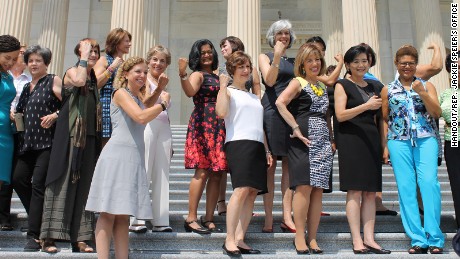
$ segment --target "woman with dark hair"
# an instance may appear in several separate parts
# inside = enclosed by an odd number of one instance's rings
[[[27,48],[24,54],[24,59],[27,64],[32,77],[32,81],[25,85],[20,97],[16,110],[17,113],[23,113],[24,123],[24,131],[20,133],[19,140],[18,157],[13,176],[13,187],[21,200],[28,214],[28,222],[27,243],[23,251],[36,251],[40,249],[39,238],[42,219],[46,178],[53,138],[55,130],[55,123],[59,115],[59,109],[61,106],[61,96],[62,80],[57,76],[47,73],[47,68],[51,61],[52,52],[47,48],[43,48],[38,45],[34,45]]]
[[[263,123],[263,108],[258,97],[248,92],[246,88],[246,83],[252,73],[252,63],[249,56],[240,50],[227,57],[226,68],[227,72],[233,79],[232,84],[228,85],[229,76],[220,74],[220,88],[216,105],[216,112],[219,117],[224,119],[226,123],[226,130],[225,151],[234,190],[230,199],[226,221],[227,225],[227,236],[223,246],[224,252],[231,256],[243,254],[261,254],[259,250],[252,248],[245,243],[244,238],[251,219],[255,200],[258,194],[267,193],[267,164],[270,165],[272,161],[270,153],[265,153],[268,148],[264,140]]]
[[[438,158],[440,146],[438,142],[438,131],[435,120],[439,118],[442,112],[439,103],[436,90],[432,83],[420,79],[415,76],[418,59],[418,52],[412,45],[404,45],[396,52],[394,63],[398,70],[399,75],[398,79],[385,86],[382,91],[382,115],[388,125],[382,133],[382,144],[384,148],[383,158],[386,164],[390,156],[398,189],[401,218],[405,230],[411,241],[411,246],[408,250],[408,254],[418,254],[425,253],[429,250],[431,254],[443,254],[444,236],[440,228],[441,198],[440,184],[437,176]],[[420,189],[422,201],[424,207],[423,224],[422,224],[417,201],[417,185]]]
[[[294,243],[295,250],[299,254],[307,254],[311,252],[315,254],[323,253],[317,243],[317,231],[320,222],[323,190],[330,188],[329,180],[333,157],[332,146],[330,134],[331,129],[326,115],[328,108],[328,99],[325,85],[319,81],[319,76],[325,72],[326,68],[324,59],[319,49],[313,43],[307,43],[297,54],[294,66],[294,72],[296,76],[278,98],[276,104],[281,115],[292,129],[291,139],[288,149],[290,187],[294,192],[293,202],[294,218],[296,233]],[[308,234],[305,238],[305,218],[308,223]]]
[[[192,97],[195,107],[192,113],[189,121],[185,146],[185,168],[190,169],[195,169],[195,173],[191,180],[189,190],[189,210],[188,215],[184,223],[184,227],[187,232],[193,232],[203,234],[209,234],[212,232],[223,232],[213,224],[213,216],[218,200],[221,176],[227,169],[227,164],[224,151],[225,131],[224,121],[218,118],[215,112],[215,104],[220,87],[218,77],[213,71],[217,69],[218,65],[218,58],[217,53],[212,43],[206,39],[202,39],[195,42],[192,47],[189,56],[189,68],[193,71],[188,78],[186,71],[188,61],[184,58],[179,58],[179,73],[182,88],[188,97]],[[201,223],[205,228],[198,223],[197,214],[198,205],[205,186],[207,181],[206,194],[206,216],[201,218]]]
[[[277,159],[282,159],[282,171],[281,184],[283,215],[283,219],[280,225],[283,232],[290,232],[295,233],[295,226],[292,217],[292,202],[293,192],[289,188],[288,162],[287,155],[289,136],[291,130],[289,126],[283,119],[279,113],[275,103],[277,98],[286,87],[294,76],[294,58],[288,58],[286,55],[286,50],[291,47],[295,39],[295,35],[291,23],[287,20],[279,20],[271,25],[267,32],[266,37],[270,46],[274,51],[259,55],[259,69],[262,75],[262,81],[266,88],[265,94],[262,98],[262,104],[264,108],[264,130],[266,134],[269,151],[273,154],[274,163],[269,167],[267,179],[268,193],[264,195],[265,221],[262,232],[273,233],[273,215],[274,183],[274,177]]]
[[[111,137],[112,127],[110,115],[110,106],[113,89],[113,82],[118,68],[123,61],[123,55],[128,53],[131,46],[131,41],[132,37],[129,32],[121,28],[112,29],[107,36],[105,47],[105,51],[106,55],[100,58],[94,67],[94,70],[97,78],[98,88],[100,91],[100,100],[102,107],[102,147],[106,144],[109,138]]]
[[[381,247],[374,241],[375,207],[375,200],[376,192],[382,192],[382,174],[381,157],[382,151],[380,143],[380,137],[376,120],[376,116],[383,102],[379,96],[379,89],[372,83],[364,80],[364,75],[368,71],[370,64],[365,47],[359,45],[350,48],[345,54],[344,60],[347,72],[350,76],[337,82],[334,93],[335,107],[335,113],[339,122],[338,139],[340,182],[340,189],[347,192],[346,205],[346,212],[352,238],[353,252],[357,254],[365,254],[370,253],[387,254],[392,252]],[[363,226],[364,240],[361,238],[360,229],[361,221]]]
[[[320,50],[323,57],[325,56],[326,46],[326,44],[324,40],[319,36],[314,36],[307,39],[306,43],[312,43],[316,45],[319,50]]]
[[[220,45],[221,51],[224,58],[227,61],[231,54],[237,51],[244,51],[244,45],[241,40],[237,37],[233,36],[229,36],[221,40]],[[248,79],[245,84],[246,89],[261,98],[261,92],[260,79],[259,74],[256,68],[254,67]],[[221,179],[219,196],[217,204],[217,209],[218,215],[225,215],[226,211],[225,196],[227,184],[227,175],[223,174]],[[228,76],[228,73],[225,65],[219,68],[219,75],[223,74]],[[234,81],[230,77],[228,84],[229,86]]]
[[[382,192],[376,192],[376,199],[375,203],[376,207],[376,215],[382,215],[395,216],[399,214],[396,211],[388,209],[383,205]],[[376,55],[373,49],[368,44],[364,43],[360,43],[359,46],[363,46],[366,50],[367,55],[369,62],[369,68],[375,66],[376,62]],[[363,77],[365,81],[370,83],[376,86],[379,92],[380,92],[384,85],[381,81],[368,71]],[[376,117],[379,124],[383,122],[380,117],[381,117],[381,113],[377,113]],[[383,125],[378,125],[378,130],[382,129]],[[346,77],[350,77],[347,74]]]
[[[14,86],[16,89],[16,95],[11,104],[10,117],[14,122],[14,113],[16,109],[16,105],[25,84],[31,81],[31,77],[29,73],[25,71],[27,66],[24,62],[23,54],[27,46],[21,44],[19,51],[19,56],[14,64],[8,72],[12,77]],[[7,185],[3,185],[0,189],[0,231],[10,231],[15,230],[11,224],[11,204],[13,192],[13,188],[11,184]],[[11,177],[13,168],[15,163],[15,150],[17,146],[18,138],[17,130],[14,126],[12,130],[13,138],[13,151],[9,153],[5,151],[0,153],[0,154],[5,155],[11,154],[13,158],[12,161],[12,168],[10,165],[10,174],[7,175]],[[8,139],[0,140],[0,146],[5,145],[4,147],[9,145]],[[6,97],[8,95],[6,91],[1,99],[4,101],[9,101]],[[7,170],[6,167],[1,169]],[[9,39],[7,44],[11,42]]]
[[[460,148],[451,145],[452,129],[451,123],[453,118],[452,117],[453,97],[455,93],[460,96],[459,89],[448,88],[441,93],[439,98],[440,106],[442,111],[441,115],[444,119],[445,123],[444,130],[444,156],[449,177],[455,211],[455,217],[458,229],[460,230],[460,159]],[[446,69],[450,74],[453,61],[451,59],[451,54],[448,54],[445,61]],[[451,84],[451,77],[449,77],[449,87]],[[457,116],[459,110],[457,105]],[[460,121],[458,116],[456,122]],[[456,67],[458,70],[458,62]],[[460,54],[458,51],[456,55]]]
[[[74,52],[78,58],[77,63],[66,71],[63,78],[63,104],[56,125],[56,132],[54,136],[46,182],[45,198],[40,238],[44,245],[43,250],[49,253],[58,252],[53,240],[67,240],[72,242],[72,252],[95,252],[88,242],[94,239],[94,227],[95,221],[94,214],[84,210],[97,158],[100,151],[100,112],[99,96],[97,88],[97,80],[93,68],[100,56],[99,44],[94,39],[84,38],[76,45]]]
[[[0,190],[3,184],[9,184],[11,180],[11,176],[13,159],[13,133],[10,124],[10,106],[16,95],[16,91],[13,82],[13,78],[8,72],[16,62],[19,56],[20,44],[18,40],[14,37],[9,35],[0,35],[0,76],[1,74],[0,83],[0,164],[2,165],[0,169]]]

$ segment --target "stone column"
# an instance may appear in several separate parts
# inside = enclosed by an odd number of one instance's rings
[[[51,63],[48,68],[48,73],[52,73],[62,77],[63,63],[65,53],[66,37],[67,22],[69,2],[68,0],[43,0],[43,19],[42,28],[38,42],[42,47],[48,47],[52,52],[52,58]]]
[[[376,19],[376,11],[375,0],[368,0],[364,1],[360,0],[343,0],[342,5],[343,25],[344,53],[351,47],[364,42],[365,43],[372,47],[376,54],[376,65],[370,69],[370,73],[374,74],[377,78],[381,78],[379,50],[378,29]]]
[[[442,36],[443,33],[441,17],[441,12],[439,4],[439,1],[421,0],[416,1],[412,1],[412,8],[415,21],[416,46],[419,52],[419,64],[430,64],[432,58],[433,50],[427,49],[427,46],[433,42],[440,46],[442,58],[445,59],[446,55],[445,46]],[[449,88],[448,73],[443,69],[439,74],[431,78],[430,80],[436,87],[438,94],[444,89]]]
[[[1,0],[0,3],[0,35],[8,34],[18,38],[21,44],[25,44],[29,45],[29,41],[31,22],[32,0]]]
[[[144,23],[144,44],[143,57],[145,58],[147,53],[150,48],[158,44],[160,44],[159,39],[160,17],[160,0],[145,0],[145,9],[146,11],[144,15],[145,18]]]
[[[341,5],[341,0],[321,0],[321,6],[322,36],[327,46],[325,57],[326,63],[327,65],[336,64],[334,57],[338,52],[343,54],[343,31]]]
[[[111,29],[118,28],[122,28],[126,30],[131,33],[132,37],[132,45],[128,57],[136,56],[145,57],[144,48],[144,14],[145,0],[132,0],[128,1],[124,0],[113,0],[111,22]]]
[[[227,21],[227,36],[235,36],[241,39],[245,46],[245,52],[251,56],[253,64],[253,66],[258,67],[258,57],[261,48],[260,43],[260,0],[228,0]]]

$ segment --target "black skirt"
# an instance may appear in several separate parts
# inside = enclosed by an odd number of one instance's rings
[[[257,141],[247,140],[237,140],[228,142],[225,145],[224,150],[226,154],[233,189],[240,187],[251,187],[259,190],[259,194],[263,194],[268,192],[267,183],[267,163],[264,145],[263,143]]]
[[[264,132],[265,132],[268,146],[273,156],[277,156],[279,161],[281,157],[286,157],[288,152],[288,146],[290,139],[291,128],[284,120],[281,116],[278,111],[272,109],[264,110],[264,120],[263,118]]]

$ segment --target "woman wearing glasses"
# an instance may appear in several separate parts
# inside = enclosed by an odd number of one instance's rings
[[[412,45],[404,45],[396,53],[394,62],[397,68],[400,77],[382,89],[382,111],[384,120],[388,122],[382,138],[384,151],[383,156],[386,163],[390,154],[398,189],[401,215],[403,225],[407,235],[411,238],[411,246],[408,251],[411,254],[427,253],[428,249],[432,254],[439,254],[443,252],[444,238],[440,228],[440,221],[441,199],[440,184],[437,177],[438,144],[435,120],[440,117],[441,111],[435,87],[430,83],[415,77],[416,66],[418,62],[418,52]],[[424,209],[424,219],[423,226],[419,213],[416,189],[417,184],[420,188]]]

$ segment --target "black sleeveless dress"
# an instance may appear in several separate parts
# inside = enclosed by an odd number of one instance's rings
[[[337,144],[338,148],[339,166],[340,190],[344,191],[353,190],[373,192],[378,192],[382,191],[382,170],[381,161],[382,155],[380,137],[377,125],[375,121],[375,115],[381,110],[368,110],[349,120],[339,123]],[[367,93],[370,97],[375,94],[379,96],[379,89],[372,83],[368,81],[368,86],[363,89],[358,88],[359,86],[346,79],[342,79],[338,81],[343,87],[347,96],[346,109],[350,109],[366,102],[368,98],[364,99],[363,93]]]
[[[287,150],[290,137],[288,136],[293,132],[289,126],[280,115],[275,104],[276,100],[281,93],[288,85],[291,80],[295,77],[294,72],[294,58],[288,58],[282,57],[280,60],[278,76],[273,87],[266,87],[265,93],[261,101],[264,108],[264,129],[268,145],[270,150],[274,156],[287,156]],[[273,60],[273,53],[265,53],[269,58],[271,64]],[[262,82],[265,86],[266,84],[262,76]]]
[[[288,147],[289,177],[290,188],[294,190],[298,185],[307,185],[318,188],[326,189],[330,188],[329,182],[332,165],[333,157],[331,144],[329,138],[329,132],[326,120],[326,114],[328,107],[328,99],[327,92],[320,96],[314,93],[310,86],[301,82],[302,88],[298,97],[292,100],[288,107],[298,124],[303,136],[308,138],[311,142],[310,147],[306,146],[299,138],[291,138]]]

